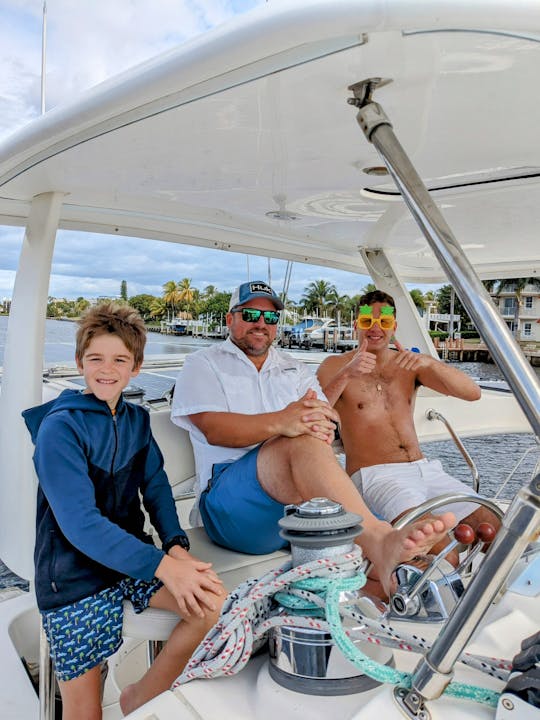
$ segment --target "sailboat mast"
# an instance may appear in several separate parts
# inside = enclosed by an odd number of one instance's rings
[[[44,0],[42,14],[42,50],[41,73],[41,115],[45,114],[45,93],[46,89],[45,85],[46,79],[46,34],[47,12],[47,7],[46,0]]]

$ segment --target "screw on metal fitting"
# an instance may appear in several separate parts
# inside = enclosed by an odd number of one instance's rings
[[[513,702],[509,699],[507,698],[503,698],[502,700],[502,704],[505,709],[510,711],[514,710],[514,706]]]
[[[396,687],[393,692],[395,701],[402,712],[411,720],[431,720],[431,714],[424,706],[424,699],[418,692],[401,687]]]
[[[360,108],[372,102],[372,95],[375,89],[382,87],[392,82],[391,79],[376,77],[371,77],[353,84],[347,88],[353,93],[354,97],[347,100],[348,104],[354,105]]]

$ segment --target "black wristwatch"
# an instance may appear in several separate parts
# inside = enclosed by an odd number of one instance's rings
[[[184,534],[175,536],[165,543],[163,543],[162,548],[165,553],[168,553],[173,546],[178,545],[187,551],[191,550],[190,549],[190,543],[187,535]]]

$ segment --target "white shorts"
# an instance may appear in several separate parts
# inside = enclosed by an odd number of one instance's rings
[[[362,468],[352,474],[351,478],[371,511],[384,520],[391,522],[405,511],[421,504],[427,500],[445,493],[476,494],[470,487],[452,477],[444,471],[439,460],[429,460],[424,458],[413,462],[382,464]],[[476,510],[478,505],[471,503],[455,503],[436,509],[433,514],[440,514],[449,510],[454,513],[458,522]]]

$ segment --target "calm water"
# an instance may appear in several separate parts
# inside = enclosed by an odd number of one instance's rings
[[[44,367],[74,363],[74,355],[76,324],[72,322],[55,320],[46,320],[46,333],[43,363]],[[182,354],[193,352],[212,341],[189,338],[177,336],[163,335],[153,332],[149,332],[145,351],[145,355]],[[0,315],[0,368],[3,364],[6,339],[8,318]]]
[[[517,469],[502,495],[508,498],[513,496],[519,488],[531,478],[538,456],[538,450],[533,435],[510,435],[465,439],[464,444],[479,469],[482,493],[490,497],[514,469],[528,448],[532,449]],[[75,328],[75,323],[53,320],[46,320],[46,339],[44,353],[44,367],[73,363]],[[193,352],[212,341],[175,336],[166,336],[155,333],[149,333],[146,348],[146,355],[160,355],[183,354]],[[428,457],[441,459],[446,470],[466,483],[470,483],[471,477],[470,471],[451,440],[425,444],[422,449]],[[503,376],[494,364],[478,363],[461,363],[458,367],[471,376],[480,380],[501,380]],[[24,582],[12,574],[0,561],[0,588],[12,586],[27,586]],[[7,317],[0,317],[0,366],[2,366],[7,328]],[[535,368],[536,372],[540,377],[540,368]]]

